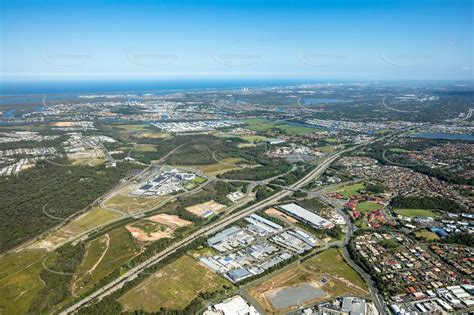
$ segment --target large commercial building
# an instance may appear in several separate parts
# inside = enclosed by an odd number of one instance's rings
[[[227,299],[222,302],[209,307],[208,311],[203,314],[207,315],[259,315],[259,312],[255,308],[255,307],[247,303],[242,297],[238,295]]]
[[[331,229],[335,225],[328,220],[304,208],[293,203],[280,206],[279,207],[281,210],[301,221],[311,225],[318,229]]]

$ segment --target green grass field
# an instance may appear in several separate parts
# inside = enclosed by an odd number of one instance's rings
[[[207,179],[202,177],[197,177],[192,180],[192,181],[196,183],[200,184],[204,183]]]
[[[146,233],[149,236],[153,233],[157,231],[164,231],[166,228],[166,226],[158,224],[158,223],[146,220],[141,220],[143,221],[136,221],[138,222],[132,224],[131,226],[134,227],[136,227],[140,229]]]
[[[113,127],[124,130],[129,131],[150,131],[150,125],[146,124],[124,124],[120,125],[114,125]]]
[[[439,236],[432,232],[425,230],[418,230],[420,231],[416,231],[415,234],[417,237],[422,238],[428,241],[434,241],[439,240]]]
[[[132,150],[138,152],[155,152],[156,150],[156,149],[155,145],[149,144],[135,144],[135,145]]]
[[[224,286],[232,286],[230,282],[200,264],[195,260],[188,256],[184,256],[163,268],[148,278],[143,282],[123,295],[118,300],[124,307],[126,311],[142,310],[149,312],[154,312],[158,311],[162,308],[178,310],[184,309],[200,292],[213,292],[217,290],[222,290]]]
[[[429,217],[436,218],[440,216],[433,210],[421,209],[394,209],[395,213],[403,216],[410,217]]]
[[[39,276],[43,268],[42,262],[46,259],[47,255],[46,250],[24,250],[18,253],[14,253],[0,257],[0,314],[26,314],[31,304],[36,297],[37,292],[44,286]]]
[[[357,210],[361,212],[369,212],[381,209],[384,207],[374,202],[368,201],[364,201],[362,202],[357,203],[356,207],[356,211]]]
[[[263,136],[253,135],[255,136],[245,136],[239,137],[242,139],[249,142],[256,143],[261,142],[266,140],[267,138]]]
[[[309,267],[314,268],[319,271],[325,273],[335,276],[341,277],[347,280],[351,283],[367,291],[367,287],[364,281],[359,274],[346,263],[341,254],[340,249],[332,248],[325,251],[306,261],[304,264]]]
[[[265,131],[267,130],[275,127],[274,123],[265,119],[260,119],[256,118],[254,119],[247,119],[241,120],[242,122],[246,124],[249,129],[259,132]]]
[[[97,207],[88,211],[88,212],[67,224],[60,229],[47,236],[45,240],[53,243],[54,244],[60,243],[69,238],[87,230],[108,222],[109,222],[121,217],[120,214]]]
[[[344,198],[348,198],[360,195],[359,190],[364,190],[365,188],[365,184],[363,183],[356,183],[356,184],[341,186],[335,188],[329,191],[332,192],[337,192],[341,194]]]
[[[133,190],[129,190],[129,191],[117,194],[108,200],[105,205],[108,207],[130,213],[150,209],[157,206],[167,199],[167,197],[161,196],[155,196],[137,197],[127,194]]]
[[[230,170],[238,169],[245,166],[245,164],[240,164],[246,161],[241,158],[227,158],[213,164],[203,165],[186,165],[182,167],[188,168],[192,168],[197,169],[203,172],[207,175],[212,176],[222,174]]]
[[[300,135],[311,133],[320,132],[324,129],[306,127],[304,126],[298,126],[286,124],[278,124],[275,126],[279,129],[284,131],[289,134]]]
[[[410,151],[403,148],[392,148],[388,151],[399,153],[411,152]]]
[[[102,279],[121,266],[138,253],[139,249],[132,237],[125,228],[119,227],[100,237],[89,242],[86,248],[86,254],[82,262],[76,271],[71,284],[71,289],[74,294],[80,294],[93,287]]]

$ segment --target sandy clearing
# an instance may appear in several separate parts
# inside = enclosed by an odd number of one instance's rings
[[[140,228],[131,226],[132,225],[127,225],[126,228],[132,235],[135,238],[141,241],[155,241],[164,238],[171,238],[172,232],[173,234],[174,229],[168,228],[166,230],[162,231],[156,231],[148,234]]]
[[[148,220],[161,224],[169,226],[175,226],[179,227],[191,225],[192,223],[193,222],[182,219],[178,216],[177,215],[163,214],[159,214],[148,218]]]
[[[282,212],[274,208],[270,208],[264,211],[264,212],[269,215],[274,216],[280,217],[292,223],[296,223],[297,221],[297,220],[290,216],[289,216]]]
[[[76,123],[77,122],[69,121],[63,121],[59,122],[55,122],[50,124],[51,126],[64,127],[70,127],[75,125]]]
[[[218,212],[226,207],[225,205],[220,204],[213,200],[199,204],[194,205],[186,208],[187,211],[198,216],[203,216],[206,212],[210,211],[214,213]]]

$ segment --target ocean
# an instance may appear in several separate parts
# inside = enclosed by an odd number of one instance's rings
[[[0,96],[36,95],[69,94],[113,93],[123,92],[134,93],[154,93],[193,90],[203,90],[243,88],[247,87],[252,88],[257,88],[279,86],[286,86],[307,83],[315,83],[314,81],[292,80],[260,79],[250,80],[222,79],[201,79],[183,80],[144,80],[140,81],[136,80],[132,81],[87,81],[83,80],[79,81],[47,82],[0,82]]]

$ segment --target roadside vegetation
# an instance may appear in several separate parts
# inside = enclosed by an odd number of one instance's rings
[[[233,287],[230,282],[200,264],[192,258],[185,255],[174,262],[168,265],[153,275],[118,299],[126,311],[135,311],[139,310],[149,312],[183,310],[196,298],[201,294],[228,290]]]
[[[86,166],[76,166],[66,167],[54,165],[45,161],[38,163],[37,167],[27,172],[22,172],[18,176],[8,177],[0,177],[0,252],[10,249],[60,223],[62,218],[66,218],[79,211],[88,208],[93,201],[115,185],[122,178],[126,176],[132,166],[126,163],[119,163],[116,168],[107,168],[103,166],[90,167]]]

